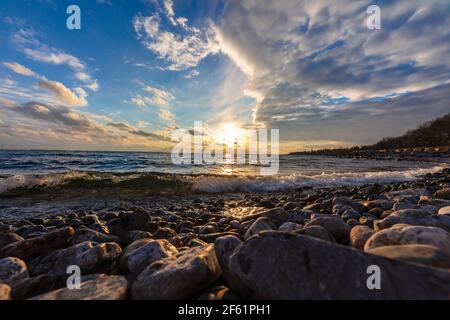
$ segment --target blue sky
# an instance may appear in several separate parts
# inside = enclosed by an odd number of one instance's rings
[[[372,143],[385,136],[398,135],[422,122],[449,112],[450,81],[450,2],[437,0],[413,1],[333,1],[265,0],[173,0],[9,1],[0,0],[0,148],[21,148],[166,151],[171,149],[170,132],[176,128],[191,128],[197,119],[213,129],[230,122],[237,127],[264,127],[280,129],[282,151]],[[382,29],[370,30],[365,27],[366,8],[373,3],[380,5],[382,16]],[[67,30],[66,7],[76,3],[81,9],[81,30]]]

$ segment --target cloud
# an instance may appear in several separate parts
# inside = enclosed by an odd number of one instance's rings
[[[74,91],[66,87],[62,83],[55,81],[42,80],[38,82],[38,87],[49,90],[53,92],[55,96],[60,102],[69,106],[87,106],[87,99],[86,101],[87,93],[81,88],[75,88]]]
[[[109,118],[101,115],[77,111],[65,106],[55,106],[33,101],[21,104],[0,98],[0,113],[6,113],[8,122],[0,122],[0,137],[3,145],[11,147],[17,146],[17,143],[30,147],[42,147],[49,148],[60,147],[66,149],[122,150],[127,150],[131,148],[139,150],[170,150],[173,145],[170,138],[170,132],[148,132],[124,123],[111,123]],[[103,124],[97,121],[108,121]]]
[[[230,0],[224,8],[222,16],[213,28],[221,51],[245,73],[248,79],[245,90],[246,94],[257,99],[253,114],[254,124],[263,123],[269,126],[283,126],[294,132],[301,122],[319,127],[324,118],[334,122],[343,115],[349,117],[360,112],[374,112],[365,108],[345,108],[357,103],[360,107],[372,99],[377,99],[381,101],[377,107],[383,111],[393,107],[390,98],[412,92],[423,92],[449,82],[450,67],[449,63],[450,45],[450,16],[444,13],[450,11],[450,3],[437,0],[423,1],[378,1],[382,14],[382,30],[368,30],[365,25],[366,9],[372,1],[341,1],[337,2],[288,0],[280,2],[265,0]],[[419,108],[411,107],[411,112],[416,112],[416,122],[421,116]],[[329,136],[333,136],[334,131],[328,131]]]
[[[109,123],[108,125],[110,126],[129,133],[139,136],[156,140],[171,141],[171,139],[169,135],[163,135],[165,134],[147,132],[137,128],[129,124],[128,124],[120,122],[118,123]]]
[[[37,74],[28,68],[16,62],[7,62],[3,63],[4,66],[18,74],[26,76],[35,77],[37,76]]]
[[[93,79],[86,71],[87,68],[85,62],[78,58],[59,49],[51,47],[39,41],[34,30],[30,28],[21,28],[12,35],[12,40],[16,45],[18,50],[25,54],[26,57],[35,61],[58,65],[67,66],[73,70],[75,79],[83,82],[85,87],[93,91],[97,91],[99,86],[97,79]]]
[[[0,97],[0,105],[7,108],[12,108],[16,106],[16,105],[15,101],[8,99],[7,99]]]
[[[171,100],[174,100],[175,98],[172,93],[156,87],[148,85],[145,85],[143,88],[144,91],[152,94],[151,103],[152,103],[159,106],[167,106]]]
[[[166,109],[161,108],[159,111],[159,117],[163,120],[169,122],[173,122],[174,120],[174,114],[170,111]]]
[[[171,0],[164,0],[163,5],[164,9],[161,9],[153,15],[148,16],[144,16],[140,14],[136,15],[133,20],[133,25],[138,38],[146,48],[155,53],[166,64],[163,68],[169,70],[183,70],[195,67],[199,64],[199,62],[208,56],[219,52],[219,48],[214,38],[211,27],[203,30],[187,26],[188,19],[183,17],[176,18],[173,8],[173,4]],[[165,18],[174,26],[180,29],[180,33],[176,34],[162,28],[161,19]]]
[[[201,73],[198,70],[194,69],[192,70],[186,75],[185,74],[185,78],[189,79],[192,78],[196,77]]]

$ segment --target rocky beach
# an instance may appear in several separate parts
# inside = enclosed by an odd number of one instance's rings
[[[61,212],[9,217],[0,216],[0,300],[66,300],[179,299],[202,300],[273,299],[450,299],[450,168],[439,172],[426,174],[414,181],[321,187],[304,187],[272,192],[195,193],[183,195],[128,197],[126,201],[104,198],[101,205],[91,206],[89,201],[78,208],[67,208]],[[81,272],[80,289],[68,289],[68,266],[78,266]],[[378,268],[381,277],[379,288],[369,288],[370,266]]]

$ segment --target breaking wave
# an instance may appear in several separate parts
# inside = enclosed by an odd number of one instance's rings
[[[418,179],[426,174],[439,172],[449,165],[438,165],[430,168],[396,171],[354,172],[311,174],[296,174],[264,177],[260,176],[246,176],[207,174],[175,174],[148,172],[122,173],[83,171],[71,171],[63,173],[0,175],[0,196],[19,196],[39,192],[92,192],[126,194],[135,195],[174,194],[186,192],[211,193],[236,192],[266,192],[285,191],[298,188],[307,187],[347,186],[380,183],[378,184],[413,181]]]

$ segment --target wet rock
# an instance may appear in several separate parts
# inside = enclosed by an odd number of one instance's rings
[[[281,226],[280,225],[288,220],[288,212],[284,209],[280,207],[275,208],[261,213],[261,217],[265,217],[269,219],[277,227]]]
[[[285,210],[291,210],[297,207],[299,207],[299,204],[295,202],[286,202],[288,203],[284,204],[282,208]]]
[[[109,242],[119,242],[119,238],[115,236],[109,235],[104,234],[87,228],[83,228],[85,229],[80,229],[75,232],[70,241],[72,245],[80,243],[87,241],[90,241],[98,243]]]
[[[375,227],[374,226],[374,224],[377,219],[377,218],[373,216],[366,214],[368,215],[362,216],[359,219],[359,223],[362,225],[367,226],[371,228]]]
[[[421,196],[429,196],[429,194],[427,190],[423,189],[404,189],[406,190],[393,191],[385,193],[385,196],[390,200],[397,202],[401,202],[418,203],[418,200],[419,202]]]
[[[217,238],[222,237],[227,235],[231,235],[239,237],[240,236],[238,233],[230,231],[226,231],[228,232],[221,232],[210,234],[203,234],[199,235],[199,239],[205,242],[209,243],[213,243]]]
[[[22,237],[24,238],[28,238],[36,235],[40,235],[44,234],[48,232],[48,229],[45,227],[41,225],[34,225],[36,226],[31,226],[26,228],[21,234]]]
[[[217,225],[209,224],[202,226],[199,229],[198,233],[204,234],[217,233],[219,231]]]
[[[10,256],[17,257],[23,260],[27,261],[42,254],[44,254],[53,250],[67,247],[69,244],[69,240],[74,233],[74,229],[70,227],[66,227],[48,233],[40,237],[33,238],[11,243],[0,250],[0,257],[6,257]]]
[[[129,254],[127,264],[129,270],[136,275],[140,274],[143,270],[153,263],[157,261],[175,254],[179,251],[171,244],[166,240],[153,240],[138,248]]]
[[[244,238],[245,240],[258,233],[265,230],[273,230],[276,228],[274,224],[273,225],[272,220],[267,217],[260,217],[249,227],[245,234]]]
[[[440,199],[450,200],[450,188],[443,188],[435,192],[433,196]]]
[[[360,203],[354,200],[347,197],[334,197],[332,201],[332,206],[341,205],[347,206],[352,208],[359,213],[361,213],[365,211],[365,207]]]
[[[203,241],[199,239],[192,239],[187,243],[188,247],[194,247],[207,245],[208,243]]]
[[[329,232],[323,227],[319,225],[310,225],[312,226],[307,226],[302,229],[296,230],[295,232],[296,234],[300,234],[312,237],[325,241],[333,242],[337,242],[336,241],[330,232]]]
[[[11,287],[9,285],[2,283],[0,283],[0,300],[10,300],[11,298],[10,294],[11,292]]]
[[[392,201],[380,199],[376,200],[367,201],[365,204],[368,210],[374,209],[375,208],[379,208],[383,210],[387,210],[391,209],[393,205]]]
[[[111,275],[99,274],[91,277],[87,280],[81,282],[81,288],[76,290],[71,290],[67,288],[63,288],[40,295],[33,298],[30,300],[122,300],[126,298],[128,287],[128,282],[125,277],[117,275]]]
[[[29,276],[26,264],[23,260],[13,257],[8,257],[0,260],[0,282],[2,282],[10,284],[11,282],[25,278]]]
[[[422,210],[407,209],[394,212],[387,217],[382,220],[375,221],[374,226],[375,232],[384,229],[389,228],[397,224],[405,224],[414,225],[431,226],[438,227],[450,231],[450,216],[446,215],[430,215],[430,213]]]
[[[151,231],[151,225],[150,227],[151,219],[150,214],[142,210],[134,212],[129,212],[123,215],[119,218],[110,220],[106,223],[106,225],[110,232],[115,235],[120,236],[124,234],[128,231],[135,230],[147,231]]]
[[[439,210],[438,214],[441,215],[450,215],[450,206],[446,206],[448,207],[444,207],[440,209]]]
[[[450,272],[367,254],[361,251],[297,234],[268,231],[251,238],[238,247],[231,256],[229,263],[229,268],[232,276],[231,289],[245,299],[381,299],[447,299],[450,291]],[[380,267],[383,279],[380,290],[368,290],[366,283],[368,278],[367,269],[369,265],[376,265]]]
[[[393,205],[392,209],[393,211],[397,211],[407,209],[420,209],[420,208],[417,204],[404,202],[397,202]]]
[[[121,255],[118,260],[118,268],[121,270],[127,270],[128,268],[128,259],[131,253],[137,249],[147,244],[153,240],[148,238],[142,238],[144,239],[140,239],[133,242],[123,249]]]
[[[262,199],[259,203],[259,205],[262,207],[270,209],[275,207],[275,204],[271,202],[268,200],[263,199],[263,201]]]
[[[10,225],[0,222],[0,234],[3,233],[12,233],[13,231],[12,227]]]
[[[156,239],[166,239],[171,238],[177,235],[176,231],[170,228],[166,227],[161,227],[163,228],[159,228],[153,235],[153,238]]]
[[[221,276],[221,270],[215,254],[213,245],[207,246],[190,248],[177,254],[158,261],[154,263],[143,271],[137,278],[132,287],[132,295],[134,299],[185,299],[206,288]]]
[[[109,229],[106,224],[102,223],[97,223],[89,226],[89,229],[93,230],[100,233],[109,235],[110,233]]]
[[[304,226],[303,225],[292,222],[286,222],[282,224],[278,229],[280,231],[288,232],[292,232],[296,230],[300,229]]]
[[[80,220],[87,225],[97,224],[101,224],[102,223],[97,216],[98,215],[92,214],[90,214],[85,216]]]
[[[60,275],[65,275],[67,272],[67,268],[71,265],[76,265],[80,267],[82,274],[86,274],[112,270],[115,266],[115,262],[119,257],[121,253],[121,249],[119,245],[115,243],[103,243],[99,244],[88,241],[73,246],[66,249],[62,249],[54,251],[46,255],[41,256],[34,259],[29,263],[29,270],[32,275],[37,275],[45,273]]]
[[[392,259],[397,259],[410,262],[433,266],[434,267],[450,269],[450,256],[449,254],[434,246],[421,244],[407,244],[403,245],[392,245],[373,248],[366,251],[368,253],[383,256]]]
[[[332,236],[338,241],[345,239],[349,237],[350,229],[349,225],[344,222],[340,217],[336,216],[321,216],[316,218],[315,218],[308,222],[305,226],[306,227],[317,225],[321,226],[331,233]]]
[[[239,230],[241,227],[241,223],[239,221],[235,220],[231,220],[229,223],[230,226],[235,229]]]
[[[146,231],[136,230],[130,230],[132,231],[128,231],[121,239],[122,243],[129,244],[130,244],[137,240],[147,238],[147,239],[151,239],[153,238],[151,233]]]
[[[12,243],[24,240],[22,237],[14,233],[0,233],[0,249]]]
[[[390,245],[413,244],[423,244],[434,245],[450,255],[450,233],[440,228],[423,226],[412,226],[404,224],[398,224],[390,228],[379,231],[372,235],[365,244],[364,250],[366,251],[376,247]]]
[[[352,246],[358,249],[363,250],[366,242],[374,233],[375,231],[369,227],[361,225],[359,225],[353,227],[350,232],[350,242]]]
[[[43,274],[36,277],[31,277],[15,281],[11,284],[12,290],[11,295],[14,300],[22,300],[54,290],[61,288],[66,286],[66,280],[64,276],[60,276],[48,274]]]

